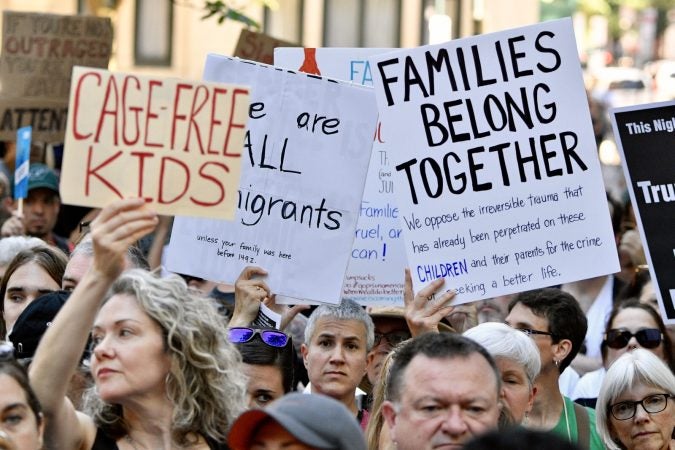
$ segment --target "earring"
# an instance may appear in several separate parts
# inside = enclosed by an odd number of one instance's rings
[[[555,359],[553,361],[556,367],[559,367],[560,363],[560,361]]]

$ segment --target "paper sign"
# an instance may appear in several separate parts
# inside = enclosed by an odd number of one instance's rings
[[[241,161],[241,152],[245,131],[249,101],[249,88],[245,86],[198,82],[177,79],[108,72],[104,70],[76,67],[73,76],[60,189],[62,202],[91,207],[103,207],[115,199],[132,196],[144,197],[159,214],[223,218],[232,218],[236,207]]]
[[[675,237],[674,231],[675,214],[675,102],[664,102],[617,109],[612,112],[615,138],[622,155],[622,162],[632,203],[638,223],[646,257],[648,262],[652,281],[658,298],[664,322],[675,324]]]
[[[76,65],[101,68],[106,68],[112,51],[112,26],[109,18],[3,11],[3,44],[0,59],[0,78],[2,85],[0,93],[0,139],[14,140],[18,128],[28,125],[33,127],[33,139],[46,142],[63,142],[72,69]]]
[[[378,55],[370,59],[383,129],[387,131],[387,141],[409,263],[416,292],[438,277],[446,278],[446,288],[458,290],[457,304],[617,272],[619,265],[571,21],[567,19],[435,45]]]
[[[387,131],[379,123],[374,133],[372,153],[351,255],[343,286],[343,297],[352,299],[364,305],[394,305],[403,306],[403,291],[404,269],[407,265],[398,210],[393,191],[392,169],[387,152]],[[372,71],[367,58],[380,53],[389,52],[393,49],[341,48],[276,48],[275,53],[275,65],[292,69],[311,68],[323,75],[368,86],[373,86]]]
[[[298,45],[290,42],[277,39],[262,33],[251,31],[247,29],[242,29],[233,56],[248,60],[255,61],[267,64],[273,64],[274,50],[277,47],[297,47]]]
[[[355,231],[377,117],[377,109],[372,89],[255,63],[210,54],[207,59],[204,78],[210,81],[234,82],[245,81],[251,84],[252,93],[236,220],[230,223],[191,219],[178,219],[174,222],[166,266],[172,271],[232,283],[246,265],[257,265],[268,271],[267,283],[279,302],[289,297],[302,304],[306,301],[336,303],[340,301],[341,287]]]

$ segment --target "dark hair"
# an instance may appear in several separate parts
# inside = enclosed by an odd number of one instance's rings
[[[292,343],[292,339],[289,335],[287,344],[283,347],[273,347],[268,345],[263,342],[259,334],[256,334],[250,341],[242,343],[234,343],[235,347],[240,353],[242,357],[243,363],[253,365],[265,365],[274,366],[279,369],[282,376],[282,381],[284,393],[289,393],[293,389],[294,383],[294,371],[295,351]]]
[[[587,330],[587,318],[576,300],[572,295],[557,288],[544,288],[520,293],[510,303],[508,308],[509,312],[519,303],[531,310],[536,316],[544,318],[548,321],[549,330],[553,342],[557,343],[564,339],[571,340],[572,348],[570,352],[560,363],[558,367],[560,374],[565,370],[576,356],[584,342]]]
[[[501,376],[493,358],[483,347],[474,341],[463,336],[450,333],[427,333],[406,342],[398,352],[388,374],[385,396],[388,400],[395,402],[399,400],[402,389],[402,383],[403,373],[415,356],[420,355],[435,359],[466,358],[474,354],[478,354],[484,357],[493,370],[496,381],[497,393],[501,388]]]
[[[30,385],[28,376],[24,367],[19,364],[15,361],[4,361],[0,363],[0,374],[4,374],[14,379],[18,383],[25,394],[28,405],[32,411],[36,419],[36,424],[40,425],[42,421],[42,408],[35,393]]]
[[[535,430],[531,430],[521,427],[510,427],[510,428],[491,431],[481,435],[471,440],[464,446],[464,450],[506,450],[539,449],[545,448],[548,450],[581,450],[578,446],[565,439],[550,432]]]
[[[29,263],[34,262],[47,272],[50,277],[60,286],[67,262],[67,256],[58,248],[45,244],[21,251],[11,260],[3,277],[0,283],[0,300],[2,300],[0,310],[2,313],[2,320],[0,320],[0,339],[5,339],[7,331],[5,327],[4,312],[4,299],[9,279],[17,269]]]
[[[675,362],[673,356],[673,345],[668,332],[660,315],[652,306],[641,303],[636,299],[630,299],[615,306],[610,313],[608,317],[605,332],[609,331],[612,327],[611,325],[618,314],[622,311],[629,308],[633,308],[642,310],[648,313],[652,318],[656,324],[662,335],[662,344],[665,358],[665,362],[675,374]],[[603,360],[605,359],[608,349],[604,339],[601,345],[601,352]]]

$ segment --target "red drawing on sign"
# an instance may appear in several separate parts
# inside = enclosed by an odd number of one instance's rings
[[[302,72],[310,74],[321,75],[316,59],[316,48],[304,48],[304,60],[301,66],[298,70]]]

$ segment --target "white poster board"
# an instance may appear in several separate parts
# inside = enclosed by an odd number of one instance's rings
[[[364,305],[403,305],[403,291],[404,269],[407,264],[398,210],[393,191],[392,169],[386,148],[387,132],[379,123],[373,134],[373,148],[353,245],[343,287],[343,297],[352,299]],[[382,53],[389,52],[393,49],[345,48],[325,48],[309,49],[284,47],[275,49],[275,65],[292,69],[315,65],[322,75],[368,86],[373,86],[372,71],[367,57]],[[307,58],[314,58],[309,64]]]
[[[249,88],[245,86],[197,82],[182,79],[109,72],[103,69],[74,67],[60,185],[61,198],[63,203],[102,208],[115,199],[133,196],[144,198],[158,214],[195,216],[225,219],[233,218],[238,199],[235,191],[239,183],[242,144],[246,126],[249,103]]]
[[[246,265],[257,265],[268,271],[267,283],[280,300],[338,303],[356,226],[372,143],[372,134],[377,122],[377,110],[373,90],[312,75],[297,73],[257,63],[210,54],[207,59],[204,80],[226,82],[247,81],[252,91],[247,134],[242,151],[243,163],[237,215],[234,222],[227,222],[180,218],[174,222],[166,267],[172,271],[232,283]]]
[[[420,289],[434,279],[444,276],[447,288],[458,290],[457,304],[617,272],[619,265],[571,21],[565,19],[429,46],[383,54],[370,58],[383,130],[388,130],[388,143],[406,247],[415,290]]]

